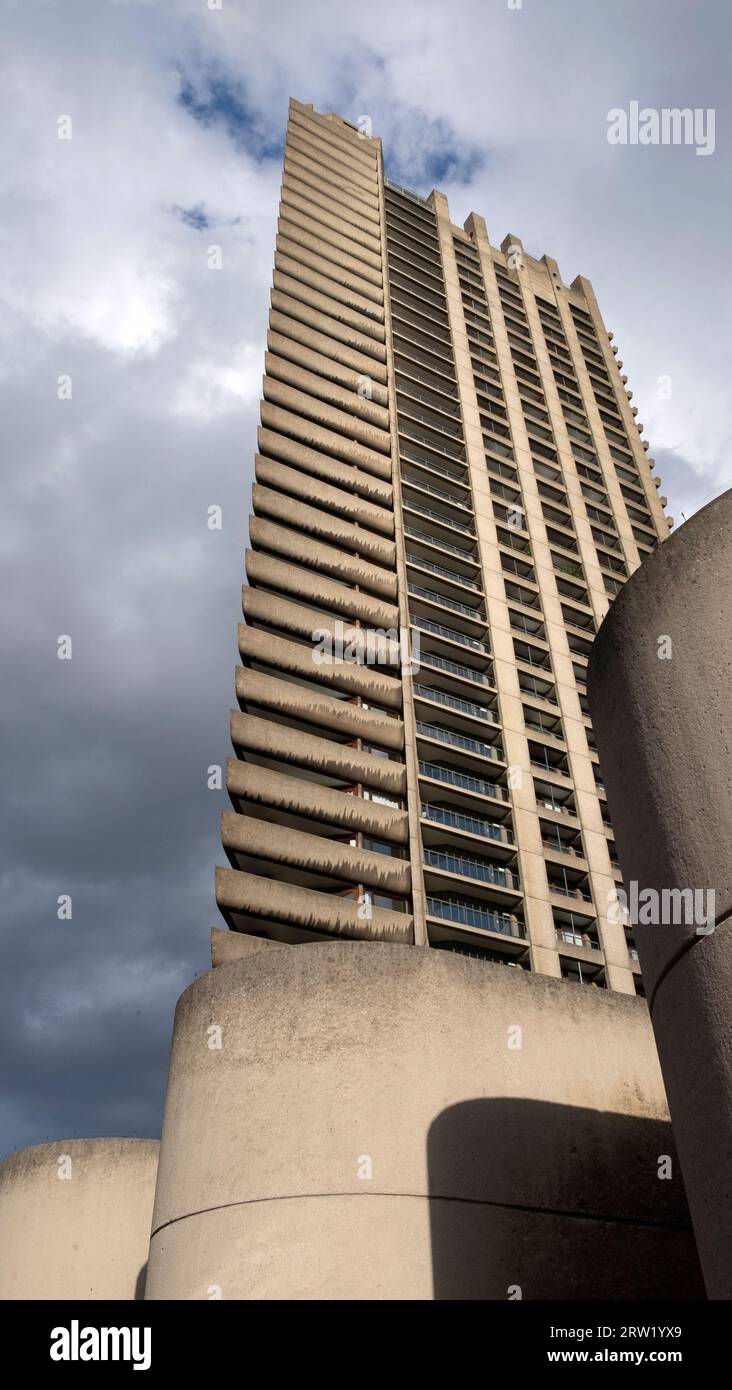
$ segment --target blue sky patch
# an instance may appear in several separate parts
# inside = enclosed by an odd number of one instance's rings
[[[282,133],[271,130],[247,101],[244,85],[220,74],[206,75],[201,82],[194,82],[182,73],[178,101],[198,123],[206,127],[223,126],[233,143],[259,162],[282,157],[284,145]]]
[[[177,216],[187,225],[199,231],[202,231],[212,225],[211,221],[201,205],[189,208],[184,208],[177,206],[173,209]]]
[[[386,176],[425,195],[435,188],[457,184],[469,185],[489,161],[489,148],[461,138],[447,122],[432,120],[417,111],[407,111],[402,114],[392,134],[384,140]]]

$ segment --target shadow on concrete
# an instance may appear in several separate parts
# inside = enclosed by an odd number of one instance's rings
[[[138,1274],[135,1287],[135,1292],[134,1297],[135,1301],[142,1301],[145,1297],[145,1292],[147,1272],[147,1261],[141,1268]]]
[[[575,1299],[705,1299],[705,1293],[689,1218],[682,1178],[668,1122],[529,1100],[504,1098],[465,1102],[445,1110],[429,1128],[428,1153],[434,1298],[440,1300]],[[658,1176],[669,1169],[663,1156],[670,1158],[670,1178]]]

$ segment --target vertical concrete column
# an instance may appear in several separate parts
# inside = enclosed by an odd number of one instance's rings
[[[542,580],[542,604],[556,678],[556,687],[578,815],[581,823],[588,875],[597,916],[597,932],[605,959],[606,980],[610,988],[634,995],[635,990],[623,927],[607,917],[606,907],[609,891],[614,885],[606,835],[574,670],[575,659],[569,646],[555,568],[543,521],[543,509],[533,458],[529,449],[529,470],[525,489],[537,514],[533,527],[543,533],[545,570]],[[547,256],[543,257],[544,276],[540,279],[538,267],[519,275],[525,312],[534,346],[535,357],[572,518],[586,583],[589,602],[598,625],[607,613],[608,602],[565,419],[539,313],[536,293],[550,294],[560,316],[572,317],[556,288],[561,281],[557,262]],[[578,343],[571,356],[575,368],[583,361]],[[505,239],[516,245],[517,238]]]
[[[629,403],[617,359],[610,346],[604,321],[591,282],[584,276],[578,275],[572,283],[572,287],[584,296],[587,308],[593,320],[598,340],[608,372],[612,389],[626,429],[628,443],[631,450],[655,525],[661,538],[667,539],[669,523],[661,503],[650,472],[653,464],[649,459]],[[591,422],[596,443],[605,443],[604,431],[600,426],[600,420],[593,410],[588,416]],[[606,479],[610,480],[615,476],[612,457],[600,454]],[[627,529],[622,530],[624,549],[627,557],[632,554],[628,541]],[[638,558],[631,567],[635,569],[640,560],[633,537],[633,547]],[[578,351],[576,362],[583,362],[583,354]]]
[[[497,688],[508,764],[521,772],[510,791],[532,966],[535,971],[558,977],[561,972],[551,905],[548,898],[544,854],[514,644],[495,521],[466,327],[462,326],[470,373],[464,389],[475,417],[478,433],[481,482],[475,491],[482,501],[478,517],[479,532],[483,538],[483,563]],[[472,212],[464,224],[479,257],[487,304],[495,342],[496,357],[508,419],[526,527],[531,543],[531,558],[538,580],[540,568],[550,571],[551,564],[543,520],[530,490],[536,486],[496,276],[494,259],[484,218]],[[539,586],[543,605],[546,585],[543,580]],[[560,681],[553,656],[555,681]],[[566,662],[571,679],[571,663]]]
[[[637,920],[636,940],[708,1294],[714,1299],[732,1299],[732,888],[732,493],[727,492],[700,512],[643,564],[616,600],[598,634],[590,661],[589,699],[631,912]]]
[[[545,900],[545,875],[536,805],[508,609],[501,567],[472,362],[447,198],[434,190],[430,197],[435,213],[443,269],[448,313],[479,556],[504,753],[512,773],[508,788],[529,948],[533,969],[559,974],[553,924]],[[483,219],[472,213],[465,226],[480,254],[479,236],[490,257],[487,228]]]
[[[383,264],[384,314],[388,400],[390,426],[393,502],[395,521],[394,533],[398,590],[399,622],[402,633],[409,633],[409,606],[398,422],[391,301],[388,268],[388,243],[382,142],[376,141],[378,163],[380,232]],[[402,718],[404,733],[403,755],[405,768],[409,843],[409,858],[411,869],[411,900],[415,945],[428,946],[423,850],[420,820],[421,806],[415,705],[412,674],[402,666]]]
[[[129,1300],[143,1298],[159,1146],[157,1141],[101,1138],[50,1142],[12,1152],[0,1166],[0,1300]]]
[[[671,1181],[659,1181],[658,1156],[674,1152],[647,1012],[642,1001],[440,951],[378,943],[327,942],[255,954],[211,971],[185,990],[176,1015],[145,1298],[157,1300],[388,1300],[473,1299],[547,1298],[701,1297],[701,1286],[678,1164]]]

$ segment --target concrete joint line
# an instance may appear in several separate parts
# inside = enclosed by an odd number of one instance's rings
[[[545,1207],[523,1203],[513,1203],[427,1192],[423,1193],[365,1192],[345,1191],[341,1192],[295,1193],[269,1197],[254,1198],[239,1202],[224,1203],[188,1212],[161,1224],[151,1231],[151,1241],[165,1229],[197,1216],[240,1207],[295,1200],[311,1200],[341,1198],[354,1198],[359,1199],[375,1197],[433,1202],[439,1201],[502,1210],[524,1212],[533,1215],[545,1215],[581,1221],[586,1221],[656,1230],[690,1230],[688,1224],[680,1221],[654,1221],[634,1217],[584,1211],[568,1211],[562,1208]]]
[[[718,928],[728,923],[732,917],[732,906],[727,911],[721,914],[715,921],[713,932],[693,936],[686,942],[666,964],[659,976],[648,1002],[649,1013],[652,1014],[654,1006],[660,987],[675,967],[692,948],[711,937]]]

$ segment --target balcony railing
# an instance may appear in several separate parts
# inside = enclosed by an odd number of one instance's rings
[[[400,317],[426,333],[448,339],[449,327],[447,316],[412,291],[396,284],[392,277],[391,286],[391,298],[394,315]]]
[[[551,891],[562,896],[574,898],[591,904],[592,900],[591,896],[579,888],[571,887],[548,878],[548,884]]]
[[[465,488],[469,487],[464,470],[460,473],[431,458],[427,459],[420,455],[400,445],[400,458],[415,463],[452,481]]]
[[[576,811],[570,806],[566,804],[547,797],[542,793],[537,796],[537,803],[541,808],[570,817],[576,818]]]
[[[581,858],[584,857],[583,850],[560,840],[553,840],[542,836],[542,843],[544,847],[554,853],[566,854]]]
[[[540,759],[532,756],[530,760],[533,767],[539,768],[542,772],[569,778],[570,774],[569,769],[561,766],[559,763],[553,763],[546,759]]]
[[[399,426],[400,433],[406,433],[409,438],[418,442],[435,451],[457,459],[464,459],[464,446],[449,444],[447,440],[432,438],[422,435],[413,429],[410,422],[411,416],[403,417],[400,413]],[[423,424],[431,422],[423,420]]]
[[[442,743],[494,760],[499,760],[500,754],[493,746],[482,741],[473,739],[442,727],[421,721],[416,721],[417,732],[424,736],[432,738]]]
[[[414,202],[427,210],[433,217],[434,215],[430,202],[425,199],[409,188],[399,184],[391,180],[384,178],[384,182],[385,186],[404,197]]]
[[[443,782],[448,785],[506,802],[510,799],[507,792],[501,785],[457,771],[428,761],[420,760],[419,765],[420,774],[426,777]]]
[[[405,505],[418,514],[425,516],[452,530],[474,537],[475,533],[474,528],[466,522],[458,522],[445,516],[410,499],[405,499]]]
[[[498,539],[500,545],[511,549],[521,553],[531,555],[531,546],[528,538],[518,534],[512,534],[507,531],[503,531]],[[504,518],[500,518],[505,526],[508,524]]]
[[[556,942],[598,950],[599,948],[596,942],[592,940],[588,934],[576,932],[568,929],[555,929]]]
[[[472,507],[470,501],[470,497],[462,498],[455,494],[446,491],[428,482],[421,476],[415,477],[402,473],[402,480],[405,485],[417,487],[446,502],[451,505],[457,506],[472,513]],[[427,460],[417,460],[424,463],[428,469],[430,465]]]
[[[401,381],[397,377],[397,391],[403,393],[437,411],[441,411],[459,420],[459,405],[454,401],[450,403],[449,407],[441,402],[435,403],[434,398],[415,387],[411,381]],[[420,416],[427,424],[432,423],[426,417]],[[447,428],[446,426],[440,425],[435,428]],[[410,411],[410,414],[416,415],[416,412]]]
[[[443,376],[451,391],[456,391],[453,360],[448,348],[437,349],[431,344],[429,349],[405,332],[404,324],[400,327],[395,324],[393,328],[394,343],[396,351],[410,362],[418,362],[437,374]]]
[[[525,940],[525,931],[520,921],[513,914],[493,912],[478,906],[456,900],[427,896],[427,911],[429,915],[436,916],[460,925],[464,925]]]
[[[486,721],[496,728],[502,727],[496,720],[491,709],[471,701],[466,700],[443,691],[415,683],[413,688],[416,695],[436,702],[444,706]]]
[[[411,615],[411,623],[420,629],[452,641],[476,651],[488,654],[488,650],[482,642],[459,631],[417,615]]]
[[[551,690],[542,690],[539,686],[539,684],[534,678],[526,676],[522,673],[525,684],[520,679],[519,683],[521,692],[529,698],[542,700],[558,708],[558,702]]]
[[[524,664],[528,665],[539,670],[552,671],[551,659],[550,655],[543,656],[541,660],[536,660],[529,652],[521,653],[516,650],[516,659]]]
[[[407,562],[447,580],[482,593],[482,588],[479,583],[457,572],[416,555],[407,551],[406,556]],[[406,529],[406,534],[416,538],[419,534]],[[475,613],[476,609],[470,609],[470,613]]]
[[[485,619],[476,608],[444,595],[437,591],[432,591],[409,581],[408,592],[416,597],[420,597],[431,602],[435,602],[478,623],[485,623]]]
[[[445,314],[446,304],[444,292],[439,283],[438,277],[433,277],[438,283],[428,283],[425,275],[420,273],[421,267],[417,268],[411,262],[396,264],[400,254],[392,248],[389,258],[390,284],[392,289],[396,291],[402,290],[407,294],[434,309],[440,314]]]
[[[459,405],[453,396],[445,390],[443,385],[436,386],[432,377],[424,375],[415,369],[410,359],[406,368],[397,363],[396,368],[398,374],[404,374],[421,382],[431,388],[433,392],[446,397],[449,403],[440,407],[452,414],[459,415]]]
[[[447,542],[430,534],[411,527],[405,526],[405,535],[411,538],[434,546],[468,562],[476,564],[474,556],[468,551]],[[473,581],[465,579],[464,582],[473,585]],[[415,507],[411,504],[414,510],[424,510]]]
[[[420,651],[420,665],[440,670],[481,685],[495,691],[496,687],[487,675],[472,668],[431,653]]]
[[[520,632],[528,637],[542,641],[546,641],[546,634],[544,624],[528,618],[523,614],[515,613],[511,611],[509,615],[512,630]]]
[[[516,879],[514,874],[503,866],[457,854],[433,849],[429,847],[423,847],[424,864],[449,872],[472,878],[478,881],[512,889],[516,887]]]
[[[513,843],[505,827],[498,823],[488,821],[478,817],[466,815],[450,809],[429,803],[423,803],[421,809],[422,816],[436,823],[477,835],[496,840],[509,845]]]

